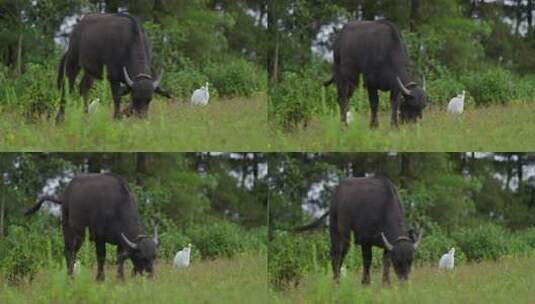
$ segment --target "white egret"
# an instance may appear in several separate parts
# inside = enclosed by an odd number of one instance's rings
[[[455,249],[456,248],[452,247],[449,252],[445,254],[440,258],[439,265],[439,269],[442,270],[453,270],[454,266],[454,257]]]
[[[206,106],[208,103],[210,95],[209,94],[209,87],[208,89],[209,84],[207,81],[204,86],[199,89],[195,90],[191,97],[191,104],[197,106]]]
[[[174,258],[174,267],[178,269],[183,268],[185,268],[189,266],[190,262],[191,244],[187,244],[189,245],[178,252],[177,253]]]
[[[463,113],[464,109],[465,92],[463,89],[462,93],[455,97],[451,99],[448,105],[447,109],[449,113],[459,114]]]

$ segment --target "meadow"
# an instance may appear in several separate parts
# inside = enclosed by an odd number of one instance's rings
[[[444,107],[437,106],[426,109],[423,119],[417,124],[404,124],[397,129],[390,127],[390,112],[386,110],[381,111],[379,117],[380,127],[376,129],[369,129],[369,115],[367,111],[353,113],[354,121],[347,127],[340,122],[338,115],[331,113],[318,114],[310,119],[306,127],[302,126],[289,130],[272,124],[273,149],[283,151],[419,151],[453,152],[460,151],[527,151],[535,148],[535,126],[532,115],[535,110],[535,103],[514,103],[506,105],[492,105],[484,107],[472,107],[467,109],[460,115],[452,115],[446,112]]]
[[[338,285],[332,282],[331,273],[314,273],[307,275],[297,287],[291,287],[284,291],[271,291],[271,299],[273,303],[531,303],[535,295],[531,282],[535,279],[535,274],[532,270],[535,266],[535,257],[529,257],[515,258],[507,257],[496,261],[487,261],[479,263],[469,263],[457,267],[451,272],[440,272],[435,265],[415,267],[412,272],[408,282],[402,283],[393,278],[391,287],[384,287],[381,282],[381,270],[377,269],[373,270],[371,274],[372,282],[370,287],[361,287],[360,282],[360,269],[349,269]]]
[[[118,121],[112,119],[112,107],[111,100],[104,97],[94,113],[83,114],[81,98],[73,97],[67,104],[65,121],[58,127],[54,122],[53,115],[50,119],[45,116],[30,120],[25,118],[21,111],[5,110],[1,113],[0,129],[3,133],[0,137],[0,149],[4,151],[169,151],[248,151],[265,150],[268,141],[267,116],[267,101],[264,93],[257,93],[249,97],[223,98],[212,101],[207,107],[194,107],[184,100],[167,101],[158,97],[152,101],[147,119],[127,118]],[[122,108],[126,107],[125,97]]]
[[[54,267],[40,271],[31,282],[25,281],[13,285],[0,279],[0,303],[7,303],[252,303],[268,303],[268,294],[266,282],[266,273],[267,261],[265,255],[248,253],[237,255],[232,258],[220,258],[192,263],[189,268],[179,270],[173,269],[172,265],[162,262],[156,265],[156,272],[154,278],[125,276],[125,281],[121,282],[115,278],[115,265],[106,267],[106,281],[101,283],[96,282],[94,278],[96,267],[82,267],[73,281],[67,278],[64,267]],[[130,263],[126,263],[125,274],[129,274]]]

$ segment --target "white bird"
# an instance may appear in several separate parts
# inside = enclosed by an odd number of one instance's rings
[[[95,112],[100,101],[100,99],[98,98],[94,99],[88,106],[88,113],[93,113]]]
[[[451,99],[449,103],[447,108],[449,113],[460,114],[462,113],[464,109],[465,92],[463,89],[462,93]]]
[[[189,266],[190,262],[191,244],[187,244],[189,245],[178,252],[177,253],[174,258],[174,267],[179,269],[181,268],[185,268]]]
[[[444,254],[441,258],[439,262],[439,269],[442,270],[453,270],[454,266],[454,257],[455,249],[453,246],[448,253]]]
[[[209,90],[208,88],[209,84],[207,81],[204,86],[199,89],[195,90],[191,97],[191,104],[197,106],[205,106],[208,104],[209,98]]]
[[[347,111],[346,118],[347,123],[348,125],[352,123],[353,121],[353,116],[351,111]]]

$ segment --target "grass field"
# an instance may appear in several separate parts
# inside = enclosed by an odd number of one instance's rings
[[[330,274],[308,275],[299,286],[283,292],[271,292],[272,303],[439,303],[532,303],[535,298],[535,290],[532,283],[535,279],[535,258],[530,258],[505,258],[498,262],[484,262],[477,264],[467,264],[459,266],[451,273],[439,272],[435,266],[416,267],[411,274],[409,281],[403,285],[394,279],[391,287],[383,287],[381,281],[381,269],[371,273],[372,283],[370,287],[361,287],[360,282],[360,270],[348,271],[347,275],[342,279],[339,285],[334,284]]]
[[[138,277],[132,278],[125,269],[126,278],[124,282],[118,281],[115,277],[115,265],[107,267],[105,282],[97,283],[94,279],[95,269],[82,268],[79,273],[73,281],[68,279],[63,269],[48,270],[37,274],[36,278],[30,283],[22,283],[16,286],[10,286],[5,282],[0,282],[0,303],[155,303],[269,303],[266,279],[266,268],[267,262],[265,256],[247,254],[230,259],[220,259],[192,264],[189,268],[178,271],[174,269],[168,264],[160,264],[156,266],[156,274],[154,278]]]
[[[419,124],[403,125],[398,129],[390,128],[390,112],[382,112],[379,117],[380,125],[379,129],[370,130],[368,126],[369,120],[368,113],[357,114],[352,124],[348,127],[343,126],[337,115],[326,115],[314,118],[307,127],[287,132],[278,127],[272,129],[273,149],[277,151],[434,151],[439,152],[478,151],[535,151],[535,121],[532,116],[535,111],[535,103],[503,106],[494,106],[483,108],[470,108],[459,116],[450,115],[442,109],[432,108],[425,111],[424,118]]]
[[[193,107],[183,102],[165,102],[161,99],[152,100],[148,119],[129,118],[118,121],[112,119],[112,103],[100,104],[95,113],[84,115],[80,100],[68,103],[65,122],[59,127],[55,125],[53,117],[49,119],[44,118],[36,122],[27,122],[19,112],[1,112],[0,129],[0,150],[5,151],[139,151],[251,151],[266,150],[268,144],[267,105],[265,94],[259,93],[252,97],[226,100],[217,100],[202,108]],[[122,107],[127,107],[124,101]]]

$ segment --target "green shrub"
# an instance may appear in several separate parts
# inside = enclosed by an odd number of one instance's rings
[[[244,234],[240,227],[235,224],[228,222],[217,221],[208,225],[189,227],[187,234],[192,240],[193,244],[200,252],[201,258],[233,257],[237,253],[243,252],[244,247],[241,236]]]
[[[466,257],[462,249],[453,238],[450,237],[440,229],[435,229],[431,232],[427,232],[424,236],[420,245],[417,251],[416,260],[417,264],[437,264],[441,256],[449,251],[453,247],[455,247],[455,261],[456,265],[457,265],[466,261]]]
[[[496,260],[509,252],[509,236],[507,232],[503,227],[491,223],[487,223],[471,228],[463,228],[453,234],[453,236],[459,246],[466,256],[469,261],[481,261],[485,259],[491,259]]]
[[[61,235],[54,229],[44,229],[43,222],[32,224],[28,229],[21,226],[9,226],[9,235],[0,242],[0,273],[9,281],[15,282],[27,277],[31,280],[37,271],[41,268],[59,264],[63,261],[63,241]]]
[[[226,60],[222,59],[208,63],[203,69],[203,73],[208,76],[209,81],[217,90],[221,96],[233,97],[234,96],[251,96],[254,92],[265,91],[267,85],[266,81],[267,77],[264,71],[257,66],[243,59],[235,59],[231,58]]]
[[[515,97],[515,76],[509,71],[498,67],[494,67],[479,71],[470,73],[463,77],[462,82],[466,85],[466,89],[474,98],[476,105],[486,105],[499,103],[504,104]]]
[[[314,115],[325,112],[327,107],[325,98],[326,94],[335,98],[336,94],[330,91],[326,93],[327,90],[322,86],[321,82],[309,77],[304,77],[296,73],[288,72],[283,74],[283,81],[271,88],[270,97],[270,113],[271,119],[274,119],[283,125],[287,129],[295,127],[302,123],[306,126]]]
[[[306,251],[302,240],[298,237],[294,237],[290,234],[286,232],[279,232],[276,236],[270,243],[269,247],[268,266],[269,280],[273,287],[280,289],[286,288],[292,284],[297,286],[304,275],[306,271],[306,265],[303,258],[306,254]]]

